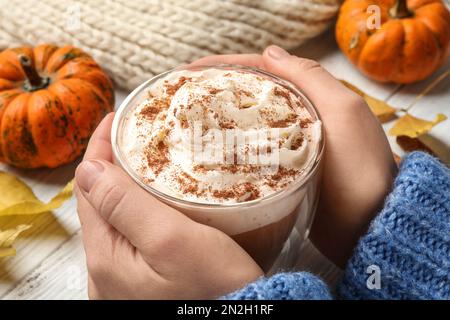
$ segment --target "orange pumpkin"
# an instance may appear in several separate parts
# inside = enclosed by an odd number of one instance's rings
[[[450,51],[450,14],[446,7],[441,0],[346,0],[341,7],[336,27],[336,39],[343,53],[366,75],[381,82],[393,82],[401,84],[407,84],[425,79],[447,61]],[[379,8],[381,27],[377,29],[372,27],[377,11],[373,9]],[[368,7],[374,5],[378,7]]]
[[[114,107],[114,94],[112,82],[95,61],[87,54],[76,47],[68,46],[59,48],[52,45],[41,45],[34,48],[24,47],[6,50],[0,53],[0,161],[22,168],[55,167],[73,161],[85,150],[89,138],[100,121]]]

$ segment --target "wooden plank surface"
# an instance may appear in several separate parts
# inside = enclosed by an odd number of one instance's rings
[[[410,108],[409,113],[414,116],[431,121],[434,120],[437,114],[441,113],[445,115],[450,119],[450,75],[445,78],[441,81],[423,98],[419,100]],[[426,143],[445,164],[450,164],[450,120],[447,120],[433,128],[431,132],[421,137],[420,140]],[[387,100],[390,105],[397,108],[408,108],[415,101],[416,97],[420,94],[437,78],[450,69],[450,61],[435,73],[433,77],[418,84],[404,86],[394,95]],[[404,153],[395,142],[393,138],[388,136],[390,142],[393,147],[394,151],[400,155]],[[385,130],[389,130],[392,127],[394,120],[384,125]]]
[[[17,256],[0,260],[0,299],[86,299],[86,272],[80,227],[76,212],[76,203],[73,198],[60,208],[51,213],[47,213],[36,217],[28,217],[0,218],[1,229],[26,222],[34,223],[34,227],[26,231],[15,244],[18,252]],[[296,54],[320,61],[333,75],[340,79],[344,79],[357,86],[369,94],[386,101],[397,107],[404,107],[437,76],[449,67],[448,64],[429,80],[415,85],[408,86],[386,85],[376,83],[364,77],[342,56],[335,43],[332,30],[292,52]],[[0,165],[0,169],[12,172],[27,182],[41,199],[48,200],[73,177],[77,162],[54,170],[23,171]],[[339,277],[340,271],[317,251],[311,243],[307,242],[300,253],[296,268],[298,270],[306,270],[319,275],[330,285],[334,285]],[[430,119],[438,112],[443,113],[450,117],[449,107],[450,103],[450,79],[448,78],[410,110],[415,115]],[[444,159],[449,159],[450,135],[450,120],[435,127],[427,137],[439,151],[440,156]],[[117,91],[117,104],[121,103],[127,92]],[[393,148],[398,153],[402,153],[393,139],[389,139]],[[383,126],[388,130],[392,122]]]

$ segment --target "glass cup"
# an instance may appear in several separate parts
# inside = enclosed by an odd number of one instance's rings
[[[252,73],[277,83],[291,91],[308,110],[314,120],[319,119],[318,114],[310,101],[295,85],[272,74],[255,68],[236,65],[212,65],[210,66],[186,66],[163,73],[143,83],[130,94],[122,103],[116,112],[112,127],[112,145],[115,163],[122,167],[140,186],[161,201],[178,210],[197,222],[217,228],[227,234],[239,244],[261,267],[267,273],[271,273],[279,269],[288,269],[293,265],[304,241],[308,236],[318,201],[321,172],[321,162],[324,146],[324,138],[322,133],[316,153],[306,167],[304,172],[299,178],[284,189],[263,198],[245,202],[229,204],[203,203],[184,200],[164,193],[146,184],[140,176],[130,166],[120,147],[126,143],[123,139],[123,128],[134,108],[147,98],[148,89],[159,80],[164,78],[173,72],[181,70],[201,70],[212,68]]]

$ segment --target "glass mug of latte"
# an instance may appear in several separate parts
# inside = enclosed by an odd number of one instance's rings
[[[116,112],[112,130],[112,143],[115,160],[139,185],[161,201],[178,210],[196,221],[219,229],[227,234],[246,250],[265,272],[290,267],[309,231],[317,203],[324,141],[321,122],[315,108],[303,93],[291,83],[258,69],[234,65],[182,67],[159,75],[142,84],[127,97]]]

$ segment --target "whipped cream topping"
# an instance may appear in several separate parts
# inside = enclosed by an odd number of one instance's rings
[[[314,120],[308,110],[292,92],[268,78],[246,71],[211,68],[199,71],[177,71],[158,81],[148,89],[148,98],[127,113],[121,133],[121,150],[130,167],[141,176],[142,181],[164,193],[185,200],[207,203],[237,203],[265,197],[287,187],[308,170],[317,154],[321,135],[321,124],[319,120]]]

